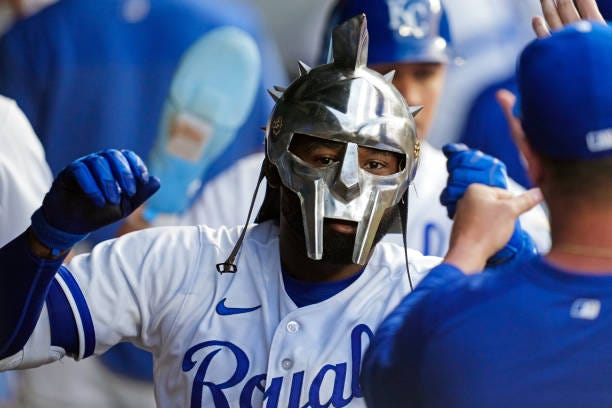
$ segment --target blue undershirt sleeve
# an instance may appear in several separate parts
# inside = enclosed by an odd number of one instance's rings
[[[62,264],[63,258],[51,260],[38,257],[31,253],[28,237],[28,230],[0,249],[0,317],[0,359],[13,355],[23,348],[34,329],[37,322],[54,276]]]

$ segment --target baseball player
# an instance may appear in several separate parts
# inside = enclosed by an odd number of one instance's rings
[[[612,82],[607,75],[612,69],[612,29],[604,25],[593,1],[565,2],[543,1],[548,24],[553,31],[579,19],[581,14],[592,21],[580,21],[550,34],[543,18],[534,19],[534,26],[540,38],[529,44],[521,54],[517,72],[519,92],[518,118],[513,115],[514,96],[506,91],[497,94],[518,146],[526,158],[531,179],[541,190],[550,210],[553,235],[551,251],[544,256],[520,261],[510,267],[471,276],[462,274],[481,270],[489,250],[484,245],[469,245],[474,240],[469,235],[449,251],[447,263],[431,271],[426,279],[435,281],[435,286],[422,282],[419,290],[406,298],[381,326],[364,361],[363,379],[364,393],[369,407],[575,407],[612,407],[611,380],[612,355],[610,351],[612,287],[612,186],[609,178],[612,167]],[[486,231],[499,220],[497,214],[478,230],[480,244],[496,239]]]
[[[213,230],[205,226],[151,228],[97,245],[90,254],[79,255],[64,267],[60,266],[64,253],[91,230],[125,217],[160,187],[137,156],[128,151],[110,150],[78,159],[59,174],[41,207],[33,215],[31,228],[0,250],[1,269],[8,272],[0,289],[0,369],[14,369],[47,363],[69,356],[79,360],[125,340],[151,351],[155,357],[156,402],[163,407],[243,407],[365,406],[358,380],[362,355],[380,321],[439,259],[390,243],[378,243],[383,235],[406,210],[406,192],[418,166],[420,151],[413,115],[421,108],[409,106],[387,78],[367,68],[368,37],[365,16],[360,14],[338,27],[334,34],[334,62],[312,69],[304,68],[301,76],[279,94],[266,131],[267,160],[261,170],[267,180],[266,196],[254,227]],[[527,244],[515,252],[517,260],[531,252]],[[480,174],[466,166],[464,178]]]
[[[401,1],[359,0],[342,0],[337,4],[328,22],[330,29],[338,23],[363,12],[368,16],[370,37],[369,66],[384,75],[395,69],[393,83],[400,91],[410,106],[424,105],[424,109],[415,118],[418,134],[420,138],[420,170],[414,179],[407,219],[407,245],[429,255],[441,256],[446,252],[452,221],[447,215],[447,209],[440,202],[440,193],[447,183],[447,159],[456,154],[453,148],[446,151],[447,157],[442,152],[423,140],[427,138],[446,76],[447,65],[453,61],[452,39],[444,9],[438,0],[405,0]],[[233,201],[220,207],[218,201],[227,185],[236,185],[236,179],[247,185],[255,185],[259,166],[264,153],[241,160],[207,186],[187,212],[178,217],[174,216],[160,217],[156,225],[186,225],[202,223],[209,225],[235,225],[244,223],[250,200],[245,196],[251,193],[251,188],[233,190]],[[520,218],[523,226],[531,235],[540,251],[546,251],[550,243],[550,233],[547,219],[542,207],[538,206]],[[457,159],[448,161],[449,170],[453,171],[453,167],[471,160],[474,167],[490,168],[492,158],[471,152],[472,157],[463,161]],[[505,188],[506,182],[510,190],[517,193],[525,190],[512,180],[502,176],[493,181],[484,171],[481,182]],[[403,237],[399,234],[389,234],[384,238],[401,244]],[[130,221],[136,225],[144,225],[136,214]]]

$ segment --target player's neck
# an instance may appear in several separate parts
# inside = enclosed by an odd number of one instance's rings
[[[353,264],[333,264],[320,260],[314,260],[306,256],[298,258],[294,257],[287,259],[283,259],[282,244],[281,246],[281,262],[284,271],[294,279],[305,282],[333,282],[346,279],[358,273],[363,269],[363,265]]]
[[[575,209],[567,209],[563,212],[551,210],[551,230],[552,242],[551,251],[545,256],[549,261],[565,269],[590,274],[612,274],[612,211],[592,209],[588,211],[578,211],[567,214]]]

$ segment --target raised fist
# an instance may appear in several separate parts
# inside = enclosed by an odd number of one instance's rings
[[[61,172],[54,181],[41,206],[32,216],[32,230],[40,242],[49,248],[60,251],[67,250],[94,230],[125,218],[160,188],[160,184],[158,178],[150,176],[144,162],[133,151],[110,149],[85,156],[74,161]]]

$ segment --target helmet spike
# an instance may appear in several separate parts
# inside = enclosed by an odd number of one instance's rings
[[[385,74],[384,73],[384,78],[387,82],[388,83],[392,83],[393,80],[396,72],[395,70],[392,70]]]
[[[303,62],[304,61],[299,60],[298,63],[299,70],[300,72],[300,76],[306,75],[311,69],[312,68]]]
[[[409,110],[412,116],[414,117],[423,109],[423,105],[418,105],[420,106],[413,106],[409,107]]]
[[[282,97],[283,94],[284,93],[275,89],[268,89],[267,91],[272,98],[273,98],[274,102],[278,102],[281,97]]]
[[[346,21],[334,29],[332,38],[333,54],[334,64],[342,68],[355,69],[366,66],[367,62],[369,37],[367,29],[367,22],[366,15],[362,13]]]

